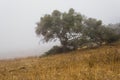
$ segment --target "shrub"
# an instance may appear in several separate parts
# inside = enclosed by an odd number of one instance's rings
[[[69,51],[68,49],[65,49],[61,46],[53,46],[53,48],[52,48],[44,54],[48,55],[52,55],[61,53]]]
[[[103,36],[104,36],[104,39],[107,43],[112,43],[119,40],[120,39],[119,34],[116,34],[116,32],[115,29],[112,29],[112,28],[106,28],[106,30]],[[104,36],[105,35],[105,36]]]

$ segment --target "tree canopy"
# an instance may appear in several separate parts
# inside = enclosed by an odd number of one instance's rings
[[[75,11],[72,7],[68,12],[63,12],[63,13],[57,10],[55,10],[50,14],[46,14],[45,16],[41,17],[39,22],[37,24],[36,30],[36,34],[43,37],[43,41],[48,42],[54,40],[59,39],[59,40],[61,44],[61,48],[63,52],[66,51],[70,50],[74,50],[81,46],[82,45],[89,42],[92,42],[101,44],[103,42],[107,42],[111,38],[113,39],[114,34],[113,29],[105,27],[105,25],[103,25],[101,20],[99,20],[92,18],[88,18]],[[111,36],[112,34],[113,36]],[[58,47],[57,48],[58,50]]]
[[[65,12],[63,13],[57,10],[54,10],[51,15],[47,14],[43,17],[41,18],[40,22],[37,23],[36,31],[37,35],[41,35],[45,38],[43,40],[47,42],[55,39],[58,38],[61,43],[61,44],[65,49],[69,47],[70,44],[69,43],[73,41],[73,39],[80,37],[82,28],[83,26],[82,27],[83,16],[79,13],[75,12],[74,9],[71,8],[67,13]],[[71,46],[74,48],[74,47],[72,44]]]

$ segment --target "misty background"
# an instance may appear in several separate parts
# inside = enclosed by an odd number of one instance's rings
[[[45,43],[43,45],[42,41],[39,45],[39,37],[36,36],[35,32],[36,22],[40,21],[40,17],[44,16],[45,14],[49,14],[54,10],[56,9],[61,11],[63,12],[68,11],[70,8],[74,8],[76,12],[81,12],[79,13],[86,15],[84,16],[96,18],[102,20],[104,24],[115,23],[116,23],[120,22],[120,1],[118,0],[0,0],[0,59],[7,58],[25,57],[30,56],[34,56],[39,55],[43,53],[54,45],[59,44],[59,42]]]

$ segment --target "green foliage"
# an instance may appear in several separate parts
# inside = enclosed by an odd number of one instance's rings
[[[45,53],[45,55],[52,55],[61,53],[70,51],[70,49],[69,48],[65,49],[63,47],[59,46],[54,46],[54,47]]]
[[[44,42],[48,42],[56,39],[60,39],[59,40],[61,44],[61,47],[55,46],[50,50],[45,54],[48,54],[60,53],[64,52],[78,49],[80,47],[86,44],[88,45],[90,43],[100,45],[104,42],[107,43],[111,43],[116,41],[120,39],[120,34],[118,29],[114,29],[107,27],[104,25],[102,25],[102,21],[94,18],[87,18],[82,15],[81,14],[74,11],[75,10],[71,8],[68,12],[65,12],[63,13],[57,10],[55,10],[50,14],[46,14],[45,16],[41,17],[40,22],[37,23],[36,32],[36,33],[38,36],[42,36]]]
[[[88,37],[90,42],[92,42],[100,44],[103,42],[110,43],[114,42],[120,39],[119,35],[120,35],[119,33],[118,35],[115,30],[115,29],[110,28],[103,25],[102,26],[102,21],[94,19],[95,18],[90,18],[85,20],[85,24],[83,25],[85,25],[83,33],[84,36]]]
[[[102,37],[105,32],[105,28],[102,24],[102,21],[94,19],[95,18],[90,18],[85,20],[85,25],[84,23],[85,27],[85,28],[83,32],[84,36],[88,37],[90,42],[96,42],[94,43],[100,42],[104,39]]]
[[[108,34],[106,38],[106,42],[108,43],[112,43],[117,41],[120,40],[120,35],[116,34],[113,32],[112,32]]]
[[[64,49],[68,49],[70,46],[69,47],[69,42],[74,41],[72,40],[76,40],[76,38],[81,37],[81,36],[82,24],[83,19],[82,15],[74,11],[75,10],[71,8],[67,13],[65,12],[63,13],[57,10],[54,10],[51,15],[45,15],[45,16],[41,18],[40,22],[37,23],[36,32],[37,35],[39,36],[43,36],[43,41],[48,42],[57,38],[58,38],[61,43],[61,45]]]
[[[101,29],[102,31],[99,33],[103,33],[101,32],[103,31],[105,33],[101,35],[101,40],[102,42],[111,43],[119,40],[120,39],[119,34],[116,33],[115,29],[110,28],[108,27],[104,27],[104,29]]]
[[[57,54],[62,52],[62,48],[58,47],[59,46],[55,46],[44,54],[48,55]]]

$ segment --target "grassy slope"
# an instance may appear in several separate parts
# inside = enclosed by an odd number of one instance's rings
[[[120,43],[115,43],[112,45],[106,45],[96,49],[82,50],[75,51],[68,54],[62,54],[51,56],[39,58],[36,57],[32,58],[20,59],[5,61],[0,61],[0,80],[119,80],[120,78]]]

